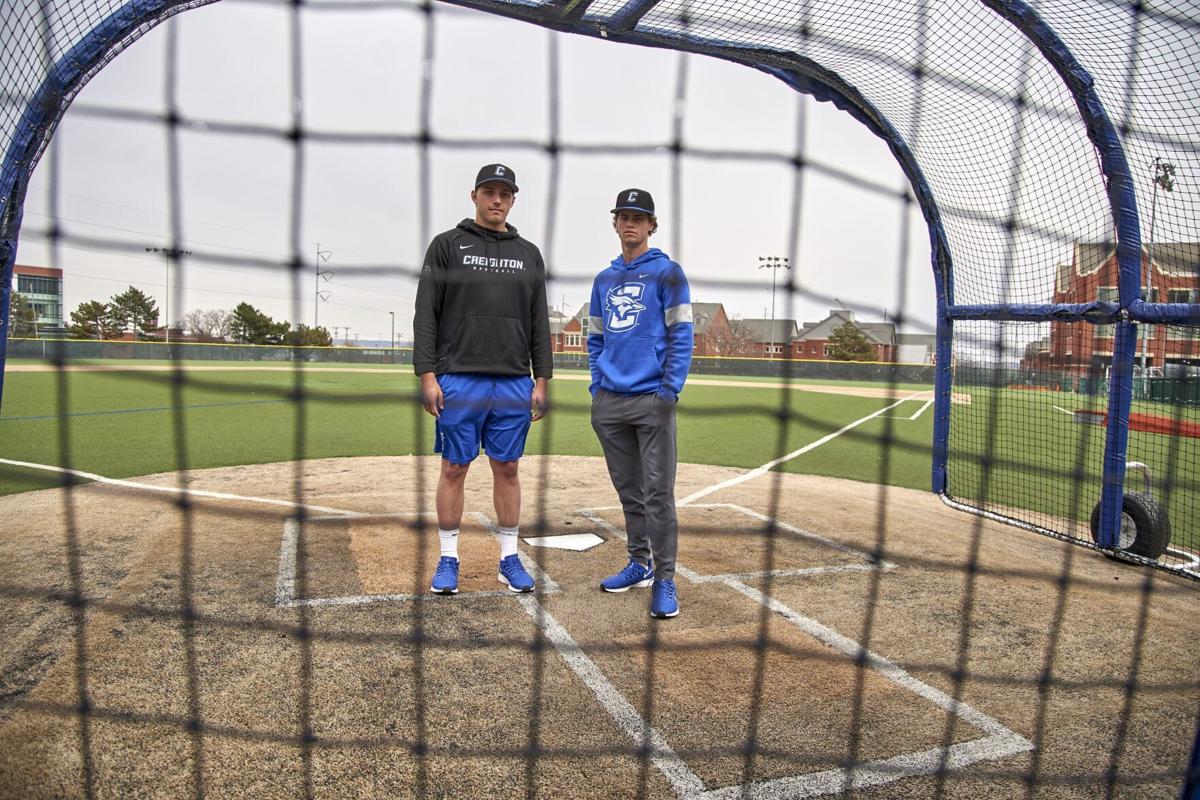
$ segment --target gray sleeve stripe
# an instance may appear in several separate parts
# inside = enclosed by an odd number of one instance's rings
[[[665,310],[665,323],[667,327],[681,323],[693,323],[693,315],[690,303],[685,303]]]
[[[603,331],[603,320],[601,317],[589,316],[589,320],[588,335],[602,335]]]

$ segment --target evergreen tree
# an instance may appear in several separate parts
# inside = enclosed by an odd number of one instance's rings
[[[67,329],[74,338],[87,339],[107,339],[118,335],[119,331],[114,327],[108,304],[95,301],[88,301],[80,304],[76,310],[72,312]]]
[[[244,301],[234,309],[230,325],[230,333],[236,342],[252,344],[282,344],[290,332],[290,325],[287,321],[277,322]]]
[[[301,347],[327,347],[332,346],[332,337],[326,328],[319,326],[314,328],[301,324],[285,335],[285,343],[292,346]]]
[[[850,322],[846,322],[833,329],[828,342],[830,359],[848,361],[873,361],[876,357],[876,349],[857,326]]]
[[[111,322],[122,333],[131,331],[139,338],[150,338],[158,326],[158,311],[156,303],[151,297],[135,287],[131,285],[127,290],[113,297],[109,305]]]

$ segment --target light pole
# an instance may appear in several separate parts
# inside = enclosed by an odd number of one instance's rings
[[[771,310],[770,321],[770,351],[773,352],[774,342],[775,298],[776,276],[778,268],[791,269],[788,257],[770,256],[765,257],[759,256],[759,269],[770,269],[772,277]]]
[[[322,299],[327,301],[332,292],[320,290],[320,283],[323,278],[328,283],[335,273],[329,270],[321,270],[321,262],[328,262],[332,255],[332,251],[322,250],[318,241],[316,252],[317,257],[315,279],[314,310],[314,321],[313,325],[314,331],[318,326],[318,317],[319,303]]]
[[[389,311],[391,325],[390,344],[390,359],[391,363],[395,363],[395,311]]]
[[[1151,215],[1147,247],[1147,265],[1145,273],[1146,281],[1143,300],[1150,303],[1153,278],[1153,250],[1156,215],[1157,194],[1160,187],[1167,192],[1172,192],[1174,188],[1175,168],[1173,164],[1166,162],[1160,157],[1155,157],[1152,163],[1154,171]],[[1149,342],[1149,325],[1142,322],[1142,351],[1141,356],[1142,378],[1142,388],[1144,394],[1148,386],[1147,361]]]

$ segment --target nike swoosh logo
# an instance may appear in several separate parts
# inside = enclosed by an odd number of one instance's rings
[[[644,278],[649,276],[649,274],[640,274],[637,276],[640,280],[640,278]]]
[[[476,245],[470,244],[468,245],[460,245],[459,248],[461,250],[470,248]]]

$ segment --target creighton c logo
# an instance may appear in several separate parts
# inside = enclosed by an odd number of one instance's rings
[[[629,191],[627,198],[627,202],[634,202],[637,200],[638,192],[636,191]]]
[[[644,292],[644,284],[636,283],[627,283],[615,287],[608,292],[606,298],[606,309],[610,312],[607,329],[613,332],[624,332],[637,326],[639,313],[647,308],[639,301]]]
[[[495,170],[495,174],[499,176],[505,176],[505,167],[501,165],[498,165]]]

